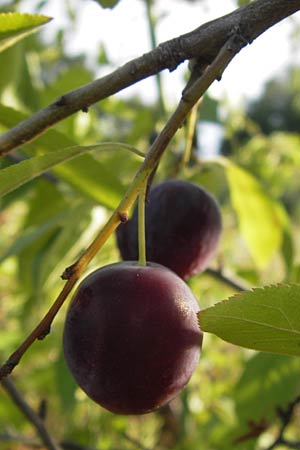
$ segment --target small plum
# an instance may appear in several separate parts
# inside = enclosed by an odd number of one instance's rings
[[[198,303],[188,286],[175,273],[164,267],[151,262],[144,266],[132,261],[112,264],[101,268],[87,276],[79,286],[73,297],[68,310],[63,335],[64,354],[69,368],[77,383],[89,397],[109,411],[119,414],[141,414],[150,412],[164,405],[180,393],[191,377],[197,365],[201,350],[203,334],[197,322]]]
[[[169,268],[182,278],[187,279],[193,275],[198,274],[206,268],[216,252],[222,229],[220,209],[214,197],[200,186],[181,180],[172,179],[161,183],[150,188],[145,209],[146,247],[147,260],[161,264]],[[136,207],[130,220],[117,228],[116,233],[118,246],[123,260],[138,260],[138,211]]]

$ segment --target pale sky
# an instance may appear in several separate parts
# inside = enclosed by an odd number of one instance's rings
[[[102,41],[110,60],[118,66],[150,50],[150,43],[144,2],[140,0],[123,0],[112,10],[101,8],[96,2],[89,0],[80,1],[80,12],[76,14],[79,18],[78,23],[70,30],[66,44],[69,51],[73,54],[85,52],[92,59],[97,53]],[[268,79],[281,73],[288,64],[296,61],[300,62],[300,45],[292,45],[289,37],[292,31],[292,20],[300,24],[300,14],[296,13],[293,17],[289,18],[273,27],[240,52],[226,70],[220,83],[215,82],[210,89],[210,94],[217,98],[226,97],[234,102],[258,95],[264,82]],[[157,37],[158,43],[162,42],[197,28],[201,24],[230,12],[234,9],[234,2],[230,0],[211,0],[189,3],[183,0],[164,0],[156,2],[155,14],[158,18]],[[169,103],[177,103],[184,85],[183,78],[187,64],[183,64],[179,69],[171,73],[165,71],[162,76]],[[53,21],[47,25],[47,34],[51,41],[51,33],[58,27],[66,23],[62,13],[62,0],[49,0],[42,13],[55,17]],[[128,89],[127,95],[137,93],[151,100],[156,93],[154,79],[148,79]],[[34,2],[28,0],[24,2],[27,12],[31,12]],[[79,4],[73,0],[70,0],[71,4]]]

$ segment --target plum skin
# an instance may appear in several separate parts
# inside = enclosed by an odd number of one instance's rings
[[[118,414],[142,414],[150,412],[162,406],[179,394],[191,377],[197,365],[201,350],[203,334],[198,325],[196,313],[200,310],[197,301],[188,287],[178,276],[168,269],[157,264],[149,263],[145,266],[141,266],[136,262],[120,262],[103,267],[90,274],[79,286],[73,297],[68,310],[63,333],[63,347],[67,364],[76,382],[90,398],[108,410]]]
[[[150,188],[145,209],[146,243],[146,250],[147,260],[161,264],[169,268],[182,278],[186,279],[205,270],[217,250],[222,228],[220,209],[214,197],[202,187],[183,180],[173,179],[157,184]],[[116,233],[118,247],[123,260],[138,260],[138,212],[136,207],[131,219],[117,228]]]

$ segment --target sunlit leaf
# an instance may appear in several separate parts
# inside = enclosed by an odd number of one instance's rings
[[[300,355],[300,284],[282,285],[259,288],[236,295],[209,308],[200,311],[198,315],[200,327],[204,331],[212,333],[227,341],[237,345],[252,349],[274,353],[294,355]]]
[[[121,177],[114,171],[114,167],[110,167],[83,151],[79,159],[71,160],[59,166],[53,166],[52,170],[55,174],[94,201],[106,206],[111,209],[116,207],[124,190],[124,187],[120,180]],[[48,152],[57,152],[57,149],[73,145],[74,141],[62,133],[54,129],[50,129],[45,133],[32,142],[23,147],[26,151],[29,150],[29,152],[41,150]],[[26,118],[25,114],[12,108],[0,104],[0,123],[9,128],[15,125]],[[128,154],[137,155],[143,158],[143,154],[130,145],[117,143],[111,147],[111,143],[104,143],[100,145],[106,145],[106,150],[115,149],[126,150]]]
[[[271,258],[281,245],[282,237],[282,220],[278,205],[269,196],[257,180],[251,174],[244,170],[233,164],[227,164],[225,167],[230,190],[231,200],[237,216],[240,230],[256,263],[260,268],[264,268],[269,262]]]
[[[25,37],[29,34],[38,29],[41,25],[45,24],[53,19],[46,16],[35,14],[28,14],[16,12],[10,12],[8,13],[0,13],[0,51],[2,51],[14,44],[21,39]]]
[[[143,154],[129,145],[118,143],[103,143],[97,145],[69,147],[65,149],[59,150],[25,160],[1,170],[0,173],[0,197],[9,193],[52,168],[62,163],[70,160],[92,150],[112,150],[117,149],[128,150],[140,156]],[[77,187],[81,185],[82,190],[86,189],[90,192],[97,191],[98,184],[100,180],[97,179],[97,174],[106,185],[106,190],[100,200],[104,204],[112,208],[117,206],[122,190],[121,184],[112,176],[111,172],[102,167],[101,174],[96,172],[100,164],[95,161],[88,159],[84,161],[81,160],[78,164],[70,167],[65,165],[57,169],[57,172],[64,175],[64,178]],[[74,167],[78,169],[79,177],[74,176]],[[98,195],[94,200],[99,200]],[[86,177],[80,177],[85,173]]]
[[[85,155],[79,159],[55,168],[54,173],[74,187],[87,195],[96,202],[113,210],[118,204],[121,199],[123,188],[118,178],[114,176],[111,170],[104,165],[97,161],[89,155]]]
[[[99,48],[98,53],[97,62],[102,65],[104,65],[109,64],[109,60],[105,47],[103,43],[101,43]]]
[[[87,146],[77,146],[51,152],[44,155],[33,157],[1,170],[0,173],[0,196],[3,196],[11,192],[25,183],[33,179],[57,165],[95,149],[105,149],[105,150],[114,148],[114,144],[102,144]]]

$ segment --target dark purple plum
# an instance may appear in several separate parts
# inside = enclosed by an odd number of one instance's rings
[[[74,295],[67,313],[63,336],[63,346],[67,364],[77,383],[89,397],[109,411],[120,414],[141,414],[150,412],[164,405],[180,393],[191,377],[197,365],[201,350],[203,334],[198,325],[197,319],[198,303],[188,286],[174,273],[165,267],[152,263],[142,266],[135,262],[121,262],[103,267],[90,274],[80,285]]]
[[[207,266],[216,252],[222,229],[220,209],[214,197],[203,188],[189,182],[174,179],[163,182],[152,187],[149,192],[145,210],[146,242],[146,252],[147,260],[161,264],[169,268],[182,278],[186,279],[204,270]],[[116,233],[118,246],[123,260],[138,260],[138,211],[136,207],[130,220],[117,228]]]

